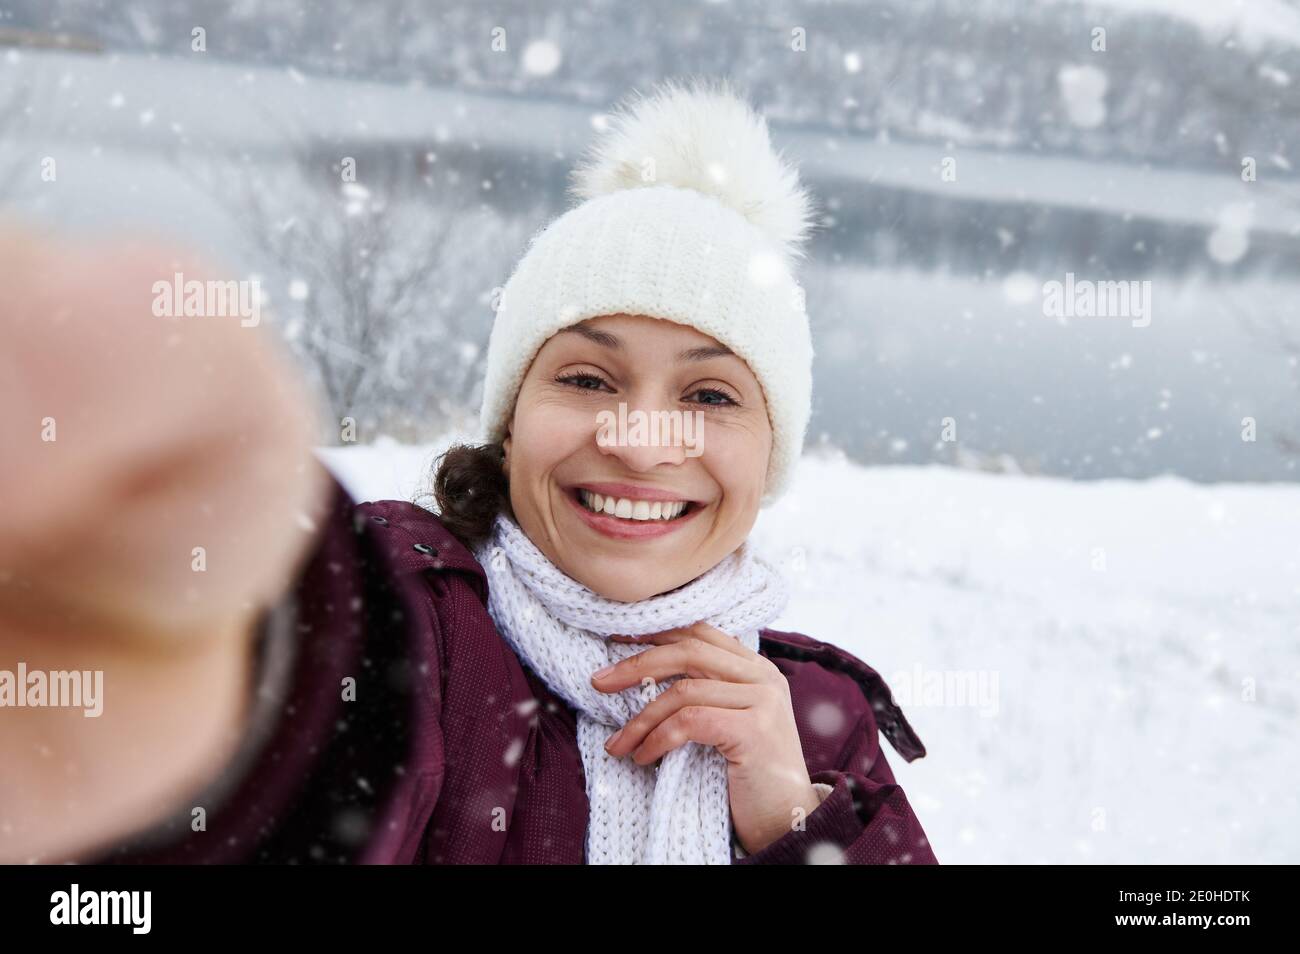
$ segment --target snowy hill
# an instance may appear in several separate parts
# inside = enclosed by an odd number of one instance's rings
[[[777,626],[841,645],[881,671],[927,748],[928,756],[908,765],[885,743],[886,754],[944,863],[1275,863],[1300,861],[1296,784],[1300,771],[1300,486],[1284,484],[1195,484],[1178,478],[1084,483],[926,467],[866,468],[832,457],[805,456],[790,495],[759,517],[753,539],[789,572],[796,595]],[[443,445],[408,447],[382,441],[373,447],[322,449],[322,458],[359,499],[409,496],[426,486],[427,467]]]

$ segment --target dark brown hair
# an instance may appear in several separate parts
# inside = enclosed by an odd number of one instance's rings
[[[498,442],[485,444],[455,444],[437,458],[434,463],[433,493],[440,522],[469,549],[473,550],[489,538],[497,513],[504,512],[513,517],[509,500],[508,481],[502,466],[505,457],[503,443]]]

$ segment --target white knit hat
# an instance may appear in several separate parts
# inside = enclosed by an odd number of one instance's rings
[[[669,79],[648,99],[635,93],[618,109],[584,161],[574,171],[570,195],[582,201],[535,234],[501,294],[489,342],[480,426],[484,443],[504,440],[521,382],[541,346],[560,329],[592,317],[622,313],[651,316],[690,326],[718,340],[745,360],[762,387],[774,436],[762,507],[783,494],[801,450],[811,408],[812,346],[803,290],[793,274],[814,215],[813,199],[800,185],[796,170],[772,149],[766,123],[726,82],[694,79],[687,88]]]

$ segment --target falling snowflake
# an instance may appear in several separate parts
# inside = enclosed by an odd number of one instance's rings
[[[562,54],[557,44],[547,39],[538,39],[527,44],[522,55],[522,65],[525,72],[533,77],[549,76],[555,73],[562,61]]]

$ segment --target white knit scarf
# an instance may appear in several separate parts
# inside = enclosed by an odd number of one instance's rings
[[[577,736],[585,773],[589,804],[587,864],[730,864],[732,836],[725,757],[714,747],[688,742],[666,753],[658,765],[638,766],[629,755],[617,759],[605,752],[604,741],[679,677],[673,675],[653,688],[639,685],[616,693],[601,692],[590,684],[594,671],[653,647],[608,641],[608,636],[649,634],[705,621],[757,652],[761,630],[784,610],[790,594],[782,574],[746,543],[704,574],[675,590],[629,604],[604,598],[560,571],[507,515],[499,514],[491,538],[475,552],[489,580],[488,610],[502,635],[526,665],[578,713]]]

